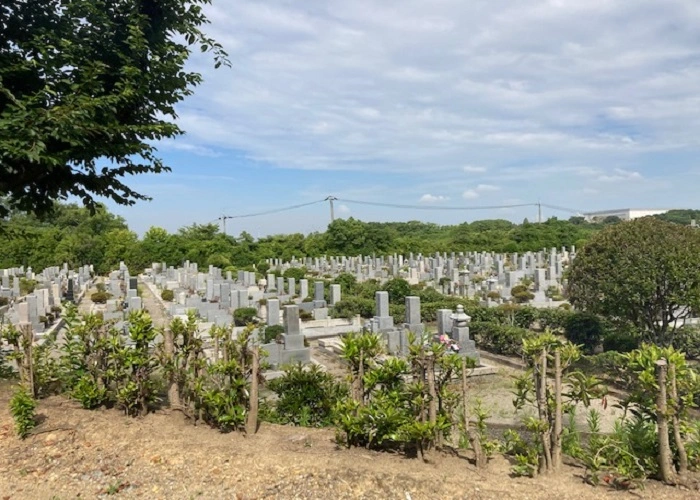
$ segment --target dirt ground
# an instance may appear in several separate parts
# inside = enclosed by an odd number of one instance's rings
[[[509,477],[509,463],[500,457],[493,460],[485,470],[477,471],[464,453],[430,452],[427,462],[399,455],[336,447],[332,430],[306,429],[263,424],[257,435],[223,434],[206,427],[195,427],[185,422],[179,413],[158,412],[141,419],[128,418],[116,410],[86,411],[61,396],[40,401],[38,412],[41,422],[34,434],[23,441],[15,436],[7,407],[11,389],[7,382],[0,385],[0,499],[53,499],[109,497],[182,499],[199,498],[297,498],[433,499],[437,498],[502,499],[575,499],[628,498],[685,499],[698,498],[698,493],[675,489],[650,481],[644,489],[631,493],[590,486],[582,481],[583,470],[567,466],[560,475],[534,479]]]

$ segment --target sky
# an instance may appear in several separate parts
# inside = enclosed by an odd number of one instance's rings
[[[233,67],[216,69],[208,55],[194,54],[188,67],[203,74],[204,83],[176,109],[185,135],[156,145],[173,173],[129,178],[129,185],[154,199],[131,207],[113,207],[139,235],[154,225],[173,231],[185,225],[319,201],[334,195],[335,216],[381,221],[419,220],[447,224],[490,218],[537,220],[536,201],[570,210],[543,209],[543,217],[569,218],[575,212],[622,208],[698,208],[696,193],[700,172],[700,3],[696,0],[355,0],[255,1],[213,0],[206,31],[226,48]],[[331,218],[327,201],[265,216],[227,219],[228,234],[246,231],[256,237],[278,233],[323,231]],[[425,207],[475,207],[528,204],[524,207],[463,210],[430,210],[362,205],[351,200]]]

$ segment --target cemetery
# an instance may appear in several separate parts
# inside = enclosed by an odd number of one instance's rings
[[[107,407],[140,418],[171,409],[190,434],[192,425],[275,440],[289,433],[279,425],[337,429],[333,442],[348,449],[394,450],[428,464],[443,460],[439,450],[467,450],[476,470],[509,470],[517,476],[543,476],[562,469],[562,453],[579,461],[592,483],[635,489],[657,467],[616,463],[613,455],[605,454],[607,462],[597,462],[590,457],[617,447],[631,427],[618,427],[629,418],[621,409],[631,404],[644,407],[642,378],[621,382],[611,369],[639,370],[635,356],[658,356],[644,347],[625,355],[608,351],[614,345],[601,337],[585,338],[576,328],[599,325],[574,310],[565,298],[577,252],[573,247],[522,253],[468,252],[375,256],[329,256],[267,260],[265,273],[243,270],[233,272],[211,265],[201,271],[197,263],[185,261],[180,267],[157,261],[139,272],[123,264],[99,277],[88,264],[71,271],[67,264],[38,271],[22,268],[2,269],[4,371],[29,382],[28,396],[53,401],[61,391],[86,410]],[[693,488],[689,473],[700,457],[700,434],[687,433],[679,482]],[[698,387],[679,378],[675,389],[691,400],[682,417],[697,421],[693,399]],[[675,356],[673,378],[690,376],[693,368],[671,348],[665,356]],[[398,412],[382,431],[373,426],[388,413]],[[31,440],[34,424],[26,421],[17,431]],[[601,442],[581,437],[591,432],[601,432]],[[544,394],[557,404],[542,402],[538,394]],[[683,320],[690,327],[696,321],[691,315]],[[545,431],[536,422],[550,422]]]

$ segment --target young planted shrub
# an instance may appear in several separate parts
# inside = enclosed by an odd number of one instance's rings
[[[197,381],[206,366],[202,340],[198,335],[198,319],[194,311],[189,311],[186,322],[178,318],[173,319],[163,333],[163,342],[157,347],[156,352],[168,383],[168,400],[170,408],[179,410],[196,422],[195,408]],[[222,339],[226,338],[226,334],[230,335],[231,329],[221,328],[215,326],[209,331],[215,341],[214,362],[218,361],[220,353],[220,346]]]
[[[166,301],[171,302],[174,300],[174,290],[165,289],[161,291],[161,296],[162,300]]]
[[[645,344],[641,347],[623,356],[623,363],[630,395],[620,403],[639,419],[657,430],[656,440],[659,475],[664,482],[671,484],[681,484],[690,467],[689,455],[686,447],[689,443],[688,434],[689,423],[694,421],[688,410],[696,405],[695,398],[700,391],[700,376],[687,362],[683,353],[671,347],[661,347],[651,344]]]
[[[114,349],[111,363],[116,367],[116,375],[115,379],[117,403],[122,407],[127,415],[135,416],[147,414],[151,405],[158,400],[158,383],[153,375],[159,365],[158,360],[150,350],[158,332],[154,327],[150,316],[145,311],[136,311],[129,314],[128,327],[129,339],[133,345],[129,346],[119,343],[116,349]],[[122,339],[113,337],[114,342]]]
[[[110,293],[104,292],[99,291],[92,294],[91,295],[91,301],[97,304],[105,304],[110,297]]]
[[[123,370],[117,363],[117,352],[123,348],[119,333],[113,330],[97,315],[86,315],[79,319],[76,307],[70,307],[66,314],[67,329],[60,363],[64,389],[68,390],[73,398],[79,401],[84,408],[93,409],[105,404],[114,402],[115,397],[113,384],[117,375]]]
[[[570,366],[580,358],[580,351],[577,346],[562,340],[548,331],[538,336],[523,340],[523,354],[529,366],[527,372],[516,380],[514,406],[521,410],[528,402],[537,408],[537,417],[529,417],[526,421],[526,428],[537,437],[537,468],[540,473],[554,472],[561,468],[564,431],[563,420],[564,415],[571,412],[573,407],[580,403],[588,407],[592,398],[604,396],[604,391],[598,379],[578,371],[567,371]],[[552,385],[548,377],[548,369],[553,368],[554,381]],[[564,386],[569,389],[564,392]]]
[[[36,425],[35,414],[36,402],[28,390],[23,386],[19,386],[15,391],[10,401],[10,410],[15,422],[15,429],[20,438],[24,439],[28,436],[30,432]]]
[[[421,342],[411,352],[410,363],[406,359],[388,358],[379,363],[379,358],[383,351],[381,341],[378,336],[371,334],[354,335],[350,334],[343,339],[342,356],[350,366],[352,385],[352,396],[338,404],[336,411],[336,423],[339,429],[338,440],[349,446],[361,446],[377,449],[399,449],[410,453],[419,452],[423,455],[424,450],[438,441],[451,426],[451,412],[459,399],[446,391],[446,382],[462,362],[456,358],[446,358],[444,346],[438,344],[423,346],[428,342]]]
[[[222,343],[222,356],[219,361],[204,365],[195,380],[194,389],[194,407],[197,417],[224,432],[251,429],[248,414],[249,410],[257,408],[257,396],[251,388],[264,381],[255,362],[255,357],[259,355],[259,347],[253,346],[251,340],[255,327],[252,323],[236,338],[226,337]]]
[[[271,380],[268,384],[268,388],[277,394],[278,398],[274,406],[273,419],[281,424],[290,424],[307,427],[322,427],[331,425],[333,421],[333,411],[339,401],[347,397],[348,391],[345,385],[337,382],[333,376],[322,370],[320,366],[313,364],[306,368],[300,363],[285,368],[283,377]]]

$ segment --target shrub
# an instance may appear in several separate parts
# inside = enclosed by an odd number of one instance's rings
[[[287,279],[288,278],[294,278],[297,282],[302,279],[306,276],[306,268],[289,268],[283,273],[283,277]]]
[[[470,325],[470,331],[478,347],[496,354],[507,355],[521,355],[522,351],[523,339],[533,337],[535,333],[529,330],[517,327],[483,322],[472,322]]]
[[[10,401],[10,409],[15,422],[16,433],[23,439],[27,437],[29,433],[36,425],[35,414],[36,402],[26,389],[21,385],[14,393]]]
[[[161,298],[165,301],[172,302],[174,299],[174,290],[164,289],[161,293]]]
[[[501,294],[497,291],[491,291],[487,293],[486,297],[495,300],[497,300],[501,298]]]
[[[38,281],[24,278],[20,278],[20,294],[23,295],[31,294],[35,289]]]
[[[571,312],[562,308],[545,308],[543,309],[539,309],[537,315],[538,323],[541,330],[549,329],[556,332],[560,332],[564,329],[566,320],[571,313]]]
[[[389,295],[389,301],[394,304],[399,304],[403,305],[405,302],[405,297],[411,295],[412,292],[410,284],[404,279],[400,278],[395,278],[390,280],[384,285],[383,289],[387,291]]]
[[[235,326],[245,326],[250,323],[254,323],[256,319],[257,310],[251,306],[246,308],[240,308],[235,310],[233,315],[234,321]]]
[[[5,306],[9,304],[9,298],[7,297],[0,297],[0,307]]]
[[[91,295],[91,298],[92,302],[99,304],[103,304],[107,302],[111,295],[105,292],[96,292]]]
[[[106,290],[106,285],[102,282],[95,284],[95,287],[98,292],[105,292]]]
[[[273,326],[268,326],[264,329],[262,343],[267,344],[275,341],[279,335],[284,333],[284,327],[280,325],[271,325]]]
[[[641,344],[639,337],[633,333],[625,331],[615,331],[607,333],[603,340],[603,347],[604,351],[614,351],[622,353],[626,353],[637,349]]]
[[[339,401],[347,396],[347,387],[337,382],[333,376],[325,372],[317,365],[313,364],[306,368],[300,363],[285,368],[284,375],[269,382],[268,386],[278,397],[273,416],[278,423],[297,425],[307,427],[320,427],[332,425],[333,410]]]
[[[515,285],[511,290],[511,295],[516,303],[526,303],[534,298],[534,294],[531,293],[526,285]]]
[[[350,319],[358,315],[364,318],[370,318],[374,316],[374,309],[375,305],[373,300],[357,297],[350,297],[340,301],[333,306],[332,312],[332,316],[338,318],[346,318]]]
[[[308,321],[313,319],[313,313],[309,311],[300,310],[299,313],[299,317],[301,321]]]
[[[593,314],[584,312],[574,312],[565,319],[564,326],[564,333],[566,338],[571,342],[578,345],[582,345],[584,353],[588,354],[592,354],[594,350],[600,343],[605,333],[603,323],[599,317]]]

